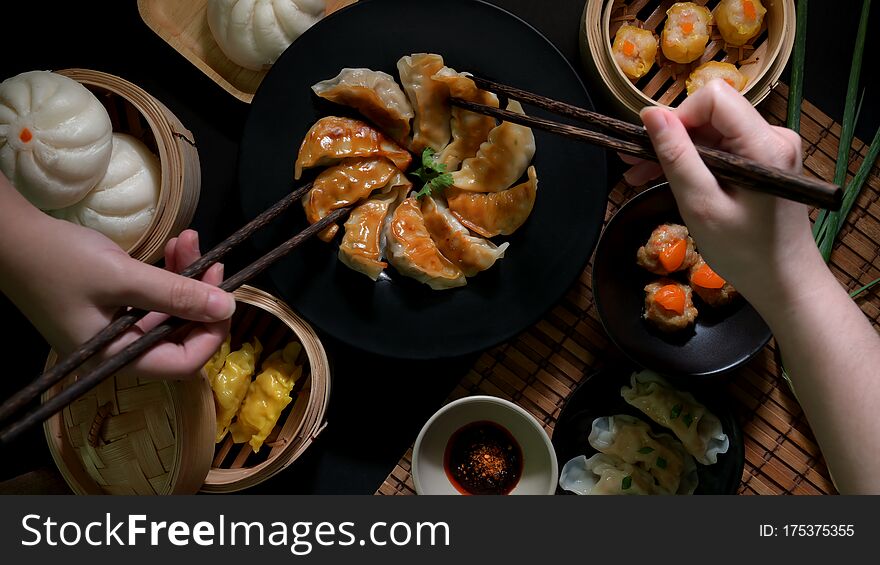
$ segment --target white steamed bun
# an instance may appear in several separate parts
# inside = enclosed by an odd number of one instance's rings
[[[112,137],[112,156],[106,174],[94,189],[81,201],[72,207],[52,212],[55,216],[99,231],[111,239],[122,248],[129,251],[149,227],[157,207],[161,182],[161,168],[158,158],[139,140],[129,135],[114,133]]]
[[[106,172],[111,153],[112,124],[106,110],[92,93],[77,81],[48,71],[33,71],[17,75],[0,83],[0,169],[20,192],[34,205],[47,211],[70,206],[78,202],[93,188]]]
[[[254,70],[259,70],[271,65],[290,44],[324,15],[326,4],[325,0],[209,0],[207,7],[208,24],[215,39],[227,57],[242,67]]]

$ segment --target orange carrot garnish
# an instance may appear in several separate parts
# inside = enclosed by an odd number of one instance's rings
[[[681,23],[681,29],[684,34],[690,34],[693,32],[694,28],[694,23],[693,23],[689,21],[685,21]]]
[[[22,142],[27,143],[31,141],[33,137],[32,132],[26,127],[21,130],[19,137]]]
[[[654,300],[662,307],[667,310],[674,312],[680,315],[684,313],[685,304],[686,298],[684,290],[679,285],[665,285],[658,290],[654,296]]]
[[[753,21],[757,18],[757,14],[756,9],[752,0],[743,0],[742,6],[744,15],[747,20]]]
[[[635,53],[635,45],[631,42],[627,40],[624,40],[623,45],[623,51],[624,55],[628,57],[632,57]]]
[[[673,244],[668,246],[660,252],[659,257],[661,263],[666,270],[671,273],[677,270],[682,264],[685,258],[687,250],[687,240],[678,240]]]
[[[712,270],[708,265],[704,263],[692,273],[690,280],[693,285],[708,289],[719,289],[723,287],[726,281]]]

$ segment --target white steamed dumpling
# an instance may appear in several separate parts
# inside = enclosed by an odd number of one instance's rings
[[[215,39],[227,57],[242,67],[254,70],[260,70],[271,65],[292,42],[316,22],[322,18],[328,6],[325,0],[209,0],[207,7],[208,24]]]
[[[112,124],[106,110],[92,93],[77,81],[49,71],[33,71],[17,75],[0,83],[0,169],[24,197],[42,210],[52,210],[70,206],[81,200],[93,188],[106,172],[111,153]]]
[[[161,181],[161,167],[158,158],[141,142],[132,136],[115,133],[112,138],[112,156],[106,174],[91,193],[74,206],[53,212],[55,216],[103,233],[125,250],[130,250],[150,226],[158,204]]]

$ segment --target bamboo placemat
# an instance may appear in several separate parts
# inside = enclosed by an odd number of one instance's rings
[[[564,401],[582,379],[601,367],[605,361],[618,355],[604,333],[593,300],[589,265],[563,298],[541,321],[507,343],[482,354],[448,399],[484,393],[514,401],[532,413],[551,435]],[[746,460],[739,494],[830,494],[836,492],[818,447],[801,409],[782,378],[775,342],[771,342],[755,359],[733,375],[725,386],[744,435]],[[831,259],[831,269],[846,289],[853,290],[880,276],[880,169],[875,166],[843,230]],[[805,153],[804,168],[811,174],[831,181],[833,176],[841,126],[807,101],[802,106],[801,130]],[[414,495],[414,487],[410,473],[412,451],[410,447],[376,493],[386,495]],[[786,116],[788,88],[781,83],[758,108],[769,122],[782,126]],[[646,187],[632,187],[620,181],[610,193],[606,222],[625,201]],[[857,300],[862,310],[873,322],[875,329],[880,329],[880,294],[868,293]],[[854,141],[849,170],[854,175],[868,148],[859,140]]]

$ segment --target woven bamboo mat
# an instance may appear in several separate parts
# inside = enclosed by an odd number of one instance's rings
[[[488,394],[512,400],[532,413],[551,435],[564,401],[582,379],[617,355],[603,331],[592,296],[589,265],[560,302],[541,321],[512,340],[483,354],[450,395],[449,400],[475,394]],[[725,386],[744,435],[746,459],[739,494],[828,494],[836,492],[810,427],[781,375],[775,342],[771,342],[755,359],[733,375]],[[831,267],[840,282],[850,291],[880,276],[880,168],[875,166],[845,226],[832,256]],[[801,132],[804,142],[805,168],[810,174],[830,180],[833,176],[841,126],[808,102],[803,102]],[[410,471],[412,451],[410,447],[376,493],[386,495],[415,494]],[[788,89],[781,83],[759,108],[771,124],[785,124]],[[620,181],[610,194],[606,222],[626,200],[646,187],[631,187]],[[868,293],[857,300],[863,311],[880,330],[880,293]],[[849,172],[855,173],[868,149],[860,140],[854,140]]]

